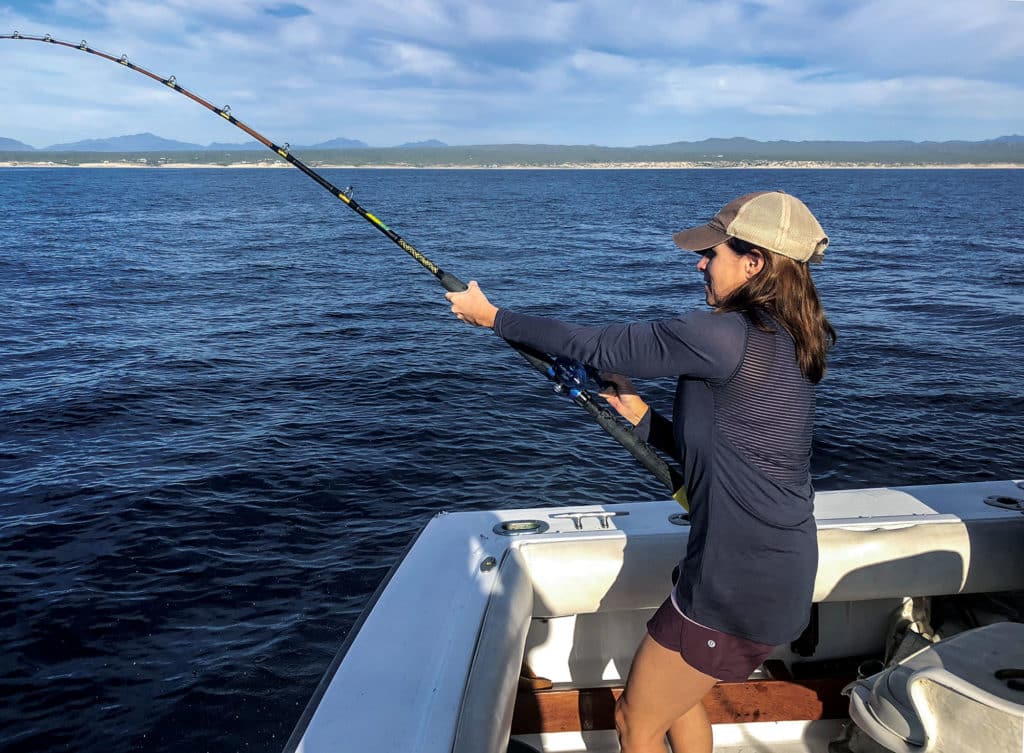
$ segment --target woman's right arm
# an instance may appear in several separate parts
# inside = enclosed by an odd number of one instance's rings
[[[602,372],[600,376],[601,384],[598,394],[606,400],[608,404],[635,427],[637,426],[649,411],[649,406],[638,394],[632,382],[623,375]]]
[[[599,394],[615,410],[635,427],[635,433],[642,439],[671,457],[680,457],[674,437],[671,421],[660,414],[650,410],[649,406],[637,393],[633,384],[625,376],[601,372],[600,377],[603,382]]]

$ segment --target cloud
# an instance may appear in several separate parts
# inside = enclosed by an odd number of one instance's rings
[[[444,52],[419,45],[405,42],[391,42],[384,45],[380,57],[380,63],[388,63],[391,71],[400,74],[410,74],[428,78],[447,77],[458,72],[458,65],[454,57]]]
[[[183,85],[214,102],[229,103],[256,128],[287,130],[293,144],[341,135],[377,143],[436,137],[452,143],[529,137],[551,142],[630,144],[724,135],[779,139],[794,134],[841,138],[979,138],[1017,131],[1023,102],[1024,2],[859,1],[839,5],[823,0],[640,0],[627,4],[605,0],[530,0],[504,5],[456,0],[271,1],[263,0],[167,0],[158,4],[134,0],[54,0],[48,3],[8,3],[0,7],[0,24],[73,41],[80,39],[164,75],[175,74]],[[53,141],[116,135],[118,122],[158,133],[168,124],[185,131],[159,134],[190,141],[226,140],[219,124],[191,116],[169,117],[174,107],[188,109],[187,102],[157,105],[139,92],[153,85],[99,60],[71,62],[74,51],[0,42],[0,63],[19,75],[0,79],[0,95],[9,106],[0,115],[0,135],[37,144],[48,133]],[[31,122],[29,117],[57,100],[89,111],[89,118]],[[114,132],[81,132],[84,123],[113,123]],[[99,118],[105,108],[118,117]]]
[[[870,79],[834,76],[822,71],[797,71],[746,66],[709,66],[663,71],[653,75],[657,82],[648,93],[647,103],[653,108],[662,107],[688,113],[722,110],[748,111],[752,113],[821,116],[860,110],[882,114],[910,110],[935,116],[954,115],[967,111],[977,112],[995,102],[1002,102],[1001,112],[1024,114],[1024,91],[1021,87],[986,81],[961,78],[916,76]]]
[[[578,28],[578,21],[583,12],[582,4],[569,2],[539,2],[535,0],[525,0],[501,6],[484,3],[467,3],[459,15],[470,38],[479,41],[507,40],[557,43],[569,40]]]

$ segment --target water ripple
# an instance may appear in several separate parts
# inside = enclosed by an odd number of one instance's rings
[[[302,176],[284,171],[0,170],[0,292],[9,305],[0,321],[0,547],[2,751],[176,751],[189,747],[278,751],[369,595],[419,528],[436,512],[663,498],[659,485],[489,333],[469,330],[449,317],[440,290],[424,271],[357,217],[344,215]],[[498,304],[593,323],[654,318],[700,305],[697,257],[674,248],[669,235],[746,191],[780,187],[802,197],[816,210],[832,239],[827,262],[814,271],[840,340],[820,396],[813,471],[819,489],[1019,477],[1024,466],[1020,295],[1024,256],[1018,207],[1023,171],[389,171],[327,171],[337,185],[356,185],[362,202],[441,266],[464,279],[479,279]],[[671,379],[643,385],[657,407],[669,409]]]

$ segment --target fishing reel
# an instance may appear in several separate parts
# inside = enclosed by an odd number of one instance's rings
[[[596,370],[592,367],[581,362],[558,356],[549,366],[547,372],[548,378],[555,383],[553,389],[557,393],[575,401],[581,398],[582,393],[589,389],[591,383],[600,385],[601,381]]]

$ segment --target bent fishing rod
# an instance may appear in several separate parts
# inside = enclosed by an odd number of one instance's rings
[[[83,40],[77,44],[55,39],[50,34],[40,37],[20,34],[16,31],[9,35],[0,35],[0,39],[35,41],[79,50],[121,65],[156,81],[185,96],[223,118],[300,170],[381,232],[434,276],[448,292],[460,292],[467,289],[467,285],[454,275],[444,271],[373,214],[362,207],[353,197],[350,190],[339,189],[291,153],[288,144],[277,145],[232,115],[228,106],[219,107],[179,85],[174,75],[165,78],[131,62],[125,53],[117,57],[91,47]],[[653,448],[620,423],[608,410],[600,407],[580,380],[563,381],[564,369],[556,366],[555,360],[545,354],[506,340],[509,345],[526,359],[535,369],[554,381],[573,402],[581,407],[611,436],[615,439],[667,487],[672,495],[684,508],[688,509],[682,475],[656,454]]]

